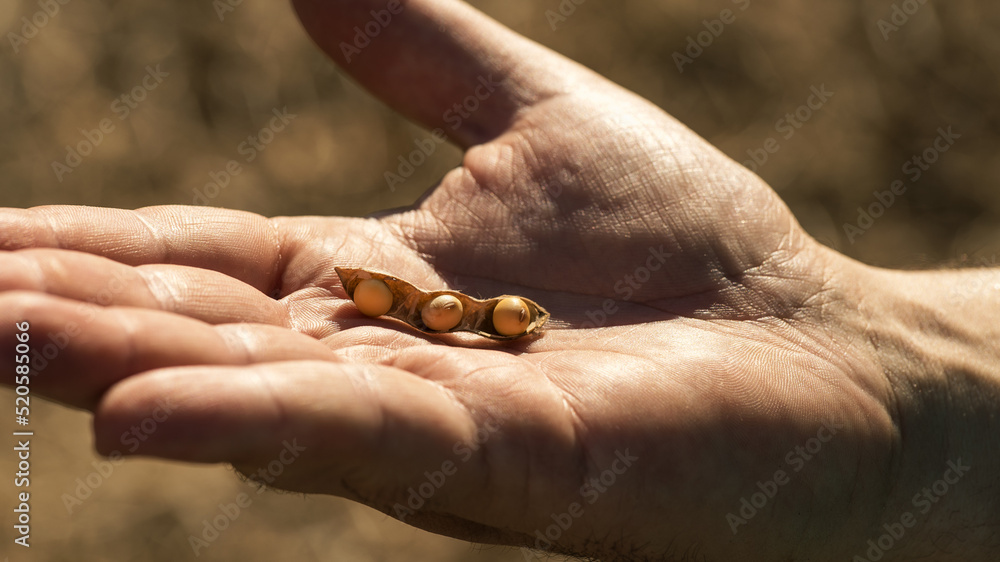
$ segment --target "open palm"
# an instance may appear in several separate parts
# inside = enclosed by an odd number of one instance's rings
[[[34,388],[59,401],[94,410],[98,449],[106,453],[121,448],[121,435],[159,406],[170,416],[136,453],[202,462],[230,462],[260,481],[286,489],[346,496],[430,530],[476,541],[520,545],[612,558],[750,553],[768,560],[822,549],[834,556],[851,550],[841,538],[878,520],[892,440],[886,383],[858,323],[827,327],[824,318],[847,313],[850,296],[833,273],[846,261],[810,240],[770,188],[659,109],[567,60],[526,41],[455,0],[414,0],[351,62],[339,46],[379,3],[298,1],[296,9],[314,39],[362,83],[403,112],[433,128],[441,128],[467,150],[463,162],[414,207],[367,219],[311,217],[271,219],[219,209],[170,207],[125,211],[62,207],[3,211],[0,221],[0,270],[0,308],[5,327],[28,318],[35,334],[67,333],[66,345],[38,376]],[[338,282],[334,266],[362,267],[391,273],[426,289],[456,289],[480,297],[522,293],[549,309],[554,319],[540,337],[497,343],[466,334],[427,336],[393,320],[359,315]],[[470,96],[477,101],[456,128],[450,109]],[[767,504],[741,514],[741,498],[764,492]],[[795,452],[812,439],[823,451]],[[281,474],[261,470],[280,457]],[[769,484],[780,469],[789,481]],[[278,455],[296,445],[293,461]]]

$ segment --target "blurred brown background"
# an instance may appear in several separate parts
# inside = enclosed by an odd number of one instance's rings
[[[791,206],[808,231],[823,242],[865,262],[896,268],[996,264],[1000,261],[1000,114],[1000,6],[984,0],[937,2],[858,0],[830,3],[796,1],[588,0],[562,21],[546,18],[546,11],[559,9],[560,0],[481,0],[472,3],[518,31],[573,58],[654,101],[739,161],[768,160],[754,166]],[[409,203],[461,159],[456,148],[441,149],[405,183],[390,190],[382,175],[427,132],[403,120],[344,77],[310,44],[286,2],[244,1],[220,16],[210,0],[160,4],[149,0],[68,0],[54,16],[45,16],[37,0],[4,0],[0,5],[0,120],[0,206],[79,204],[122,207],[203,202],[266,214],[362,214]],[[196,558],[187,540],[241,492],[253,491],[226,469],[132,459],[99,479],[100,459],[92,453],[88,415],[34,402],[32,549],[11,546],[13,486],[1,486],[0,551],[13,560],[183,560]],[[197,558],[207,560],[522,560],[517,551],[477,547],[414,530],[371,510],[333,498],[267,493],[260,496]],[[878,213],[878,197],[898,179],[908,188],[861,235],[847,236],[844,224],[858,225],[859,207]],[[933,147],[940,130],[962,135],[914,180],[912,158]],[[242,143],[268,126],[273,110],[284,108],[297,117],[258,149]],[[205,187],[233,159],[243,171],[216,193]],[[88,478],[100,484],[70,513],[63,501]],[[834,92],[817,110],[800,110],[815,88]],[[13,454],[0,454],[0,474],[14,474]],[[97,145],[78,160],[66,151],[81,143]],[[13,404],[13,393],[2,390],[0,403]],[[782,118],[798,110],[797,127]],[[689,57],[680,73],[676,53]]]

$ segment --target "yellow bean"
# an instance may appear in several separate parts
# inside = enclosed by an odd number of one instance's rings
[[[528,307],[520,298],[514,297],[508,297],[500,301],[496,306],[493,312],[493,323],[494,327],[499,334],[503,336],[513,336],[523,333],[527,328],[530,321],[530,313]]]
[[[463,313],[463,307],[461,301],[453,295],[440,295],[431,300],[421,311],[421,317],[425,325],[430,329],[436,331],[445,331],[450,330],[459,324],[462,319]]]
[[[371,317],[377,317],[385,314],[392,309],[393,301],[393,297],[392,293],[384,281],[374,279],[368,279],[360,282],[354,290],[353,298],[359,310],[364,314]]]

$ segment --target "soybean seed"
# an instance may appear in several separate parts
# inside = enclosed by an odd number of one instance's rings
[[[436,331],[445,331],[450,330],[459,324],[463,316],[463,307],[461,301],[456,297],[452,295],[439,295],[429,302],[421,311],[421,317],[425,325],[430,329]]]
[[[393,303],[393,295],[386,283],[380,280],[374,279],[368,279],[360,282],[354,290],[353,298],[359,310],[364,314],[371,317],[375,317],[383,315],[391,310]]]
[[[496,306],[493,312],[493,323],[494,327],[499,334],[503,336],[512,336],[524,333],[528,326],[530,319],[530,313],[527,306],[520,298],[514,297],[508,297],[500,301]]]

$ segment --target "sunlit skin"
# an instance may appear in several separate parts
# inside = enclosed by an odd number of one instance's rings
[[[413,0],[348,64],[341,48],[385,1],[294,0],[309,35],[356,80],[394,108],[431,129],[442,128],[465,153],[461,164],[413,207],[367,219],[332,217],[273,218],[213,208],[155,207],[131,211],[62,206],[0,213],[0,273],[0,352],[9,363],[16,321],[30,320],[33,338],[80,328],[32,386],[32,392],[93,412],[96,447],[105,454],[120,447],[119,437],[169,398],[174,410],[135,454],[204,463],[227,462],[253,476],[293,441],[306,449],[269,485],[299,492],[334,494],[365,503],[418,527],[472,541],[534,547],[555,523],[550,549],[613,560],[849,560],[911,506],[911,496],[935,482],[956,457],[973,467],[885,559],[984,560],[993,553],[985,544],[999,533],[996,478],[1000,294],[1000,276],[989,270],[974,291],[963,273],[901,273],[869,268],[831,251],[808,236],[773,190],[662,110],[454,0]],[[362,264],[432,290],[445,290],[457,276],[468,293],[524,295],[548,309],[553,317],[540,336],[498,342],[470,334],[429,335],[358,313],[332,268],[340,264]],[[761,508],[735,527],[728,517],[780,471],[787,473]],[[422,505],[407,511],[407,497],[448,461],[457,467]],[[484,84],[500,84],[457,127],[444,116]],[[957,537],[947,555],[936,540],[945,532]]]

